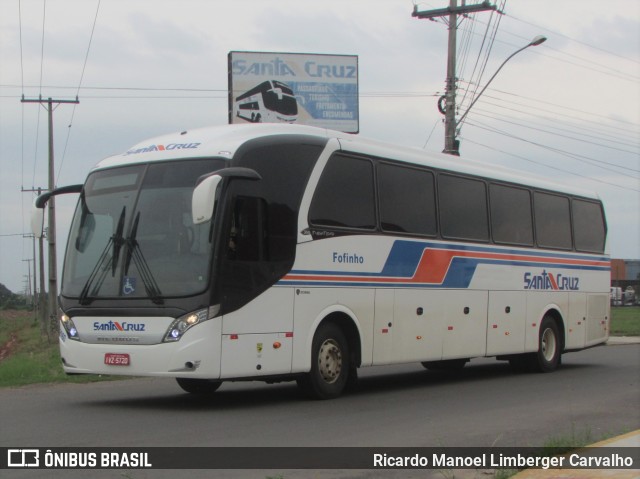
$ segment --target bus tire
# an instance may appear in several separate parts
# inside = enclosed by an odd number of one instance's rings
[[[178,385],[185,391],[192,394],[204,395],[213,393],[220,387],[222,383],[221,381],[204,379],[186,378],[176,378]]]
[[[561,363],[561,339],[558,325],[554,318],[548,315],[543,318],[541,323],[539,332],[538,351],[529,357],[530,371],[545,373],[555,371]]]
[[[309,396],[315,399],[332,399],[341,395],[349,381],[349,374],[351,369],[348,343],[342,330],[333,323],[324,323],[318,329],[313,337],[311,356],[312,362],[310,372],[297,381],[300,388]]]

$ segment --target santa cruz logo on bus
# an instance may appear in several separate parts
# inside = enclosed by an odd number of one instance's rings
[[[145,332],[145,323],[133,323],[113,321],[107,322],[94,322],[93,327],[94,331],[130,331]]]
[[[147,147],[129,150],[124,155],[128,155],[144,153],[156,151],[167,151],[181,149],[194,149],[198,148],[202,144],[198,142],[199,143],[172,143],[165,145],[151,145]]]
[[[579,278],[575,277],[565,276],[561,274],[553,275],[555,274],[543,270],[541,274],[534,274],[530,272],[526,272],[524,275],[524,289],[535,290],[571,290],[575,291],[579,290]]]

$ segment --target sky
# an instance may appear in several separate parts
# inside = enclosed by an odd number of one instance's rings
[[[0,282],[14,292],[25,291],[32,258],[29,217],[34,194],[25,190],[46,187],[48,180],[47,111],[37,103],[21,103],[21,98],[79,99],[79,105],[61,103],[53,112],[56,187],[83,182],[91,167],[104,157],[117,154],[152,136],[204,126],[227,124],[227,56],[230,51],[253,51],[358,55],[360,136],[437,152],[444,148],[444,125],[436,104],[444,91],[447,56],[447,24],[411,17],[415,3],[409,0],[0,0]],[[488,174],[494,166],[507,166],[527,175],[537,175],[599,194],[604,203],[608,224],[608,249],[613,258],[640,259],[640,2],[624,0],[495,0],[503,14],[484,12],[471,15],[458,24],[458,84],[459,116],[466,110],[472,97],[464,92],[481,89],[506,58],[540,34],[549,38],[541,45],[525,49],[508,61],[470,111],[459,133],[461,161],[469,157],[486,163]],[[76,198],[61,197],[56,202],[58,262],[60,268]],[[419,11],[446,7],[448,0],[416,2]]]

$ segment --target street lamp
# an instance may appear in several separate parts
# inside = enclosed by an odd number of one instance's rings
[[[460,125],[466,117],[469,112],[474,105],[503,67],[509,60],[517,54],[529,47],[533,46],[537,46],[545,42],[548,39],[542,35],[538,35],[531,40],[528,44],[512,53],[511,55],[506,58],[486,84],[480,92],[474,99],[465,112],[460,118],[457,122],[458,126],[454,133],[457,137],[458,132],[459,134]],[[458,150],[454,154],[460,155],[459,154]],[[457,142],[453,143],[458,147],[457,146]]]

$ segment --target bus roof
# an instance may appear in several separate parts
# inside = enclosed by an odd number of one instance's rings
[[[328,138],[334,136],[326,130],[313,127],[297,125],[264,123],[266,124],[245,124],[214,126],[173,133],[148,139],[133,146],[123,153],[106,158],[97,164],[95,168],[99,169],[132,164],[188,158],[219,157],[231,159],[240,146],[251,139],[280,135],[296,135]],[[344,135],[338,132],[330,132],[339,135]]]
[[[531,186],[543,189],[557,191],[589,198],[597,198],[596,194],[550,181],[544,177],[460,157],[408,147],[399,146],[351,134],[309,126],[285,124],[270,124],[225,125],[208,127],[169,134],[149,139],[135,145],[122,154],[109,157],[99,162],[94,169],[100,169],[133,164],[191,158],[214,157],[231,159],[239,147],[249,140],[273,136],[296,135],[303,137],[334,138],[340,142],[341,149],[345,151],[435,168],[442,170]]]

